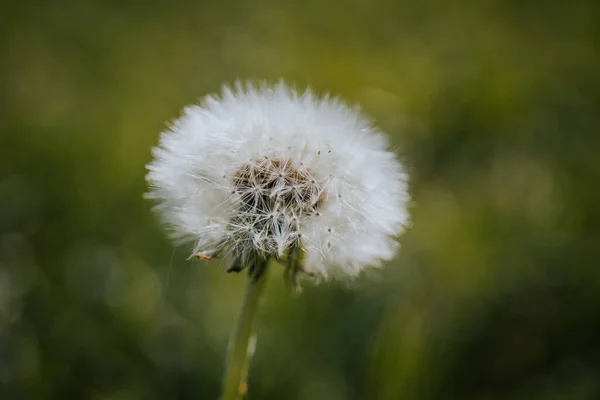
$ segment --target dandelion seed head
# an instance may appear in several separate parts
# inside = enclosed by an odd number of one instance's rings
[[[303,271],[316,276],[355,276],[366,266],[376,266],[393,256],[397,248],[397,237],[408,223],[407,176],[396,156],[388,150],[387,138],[357,110],[332,97],[320,97],[309,91],[299,93],[283,84],[254,86],[237,83],[234,88],[224,87],[220,96],[206,96],[199,105],[188,106],[161,136],[159,146],[153,149],[154,160],[148,165],[149,198],[157,201],[156,208],[176,240],[194,242],[194,251],[205,255],[228,254],[235,258],[248,259],[254,254],[283,258],[295,247],[303,250]]]

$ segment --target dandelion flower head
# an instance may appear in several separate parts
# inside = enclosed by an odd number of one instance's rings
[[[244,261],[257,255],[285,260],[292,254],[301,254],[302,270],[310,274],[326,277],[356,276],[364,267],[378,265],[394,256],[397,246],[397,237],[408,223],[407,200],[407,175],[394,153],[389,151],[386,137],[359,111],[330,96],[318,96],[309,90],[299,93],[283,84],[254,86],[237,83],[234,88],[224,87],[220,96],[206,96],[199,105],[188,106],[161,136],[159,146],[153,149],[154,160],[148,165],[149,198],[157,201],[156,208],[176,240],[194,242],[194,252],[206,258],[223,255]]]

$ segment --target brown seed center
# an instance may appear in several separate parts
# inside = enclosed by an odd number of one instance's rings
[[[297,169],[290,160],[271,160],[267,158],[263,158],[243,166],[233,174],[232,181],[236,191],[241,197],[245,210],[268,213],[279,212],[302,216],[314,214],[325,200],[325,192],[317,180],[312,175],[308,169]]]

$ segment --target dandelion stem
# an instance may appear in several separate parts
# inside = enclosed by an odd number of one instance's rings
[[[258,308],[258,303],[265,286],[268,260],[261,260],[251,269],[246,286],[246,290],[242,307],[235,326],[229,341],[227,359],[226,369],[223,382],[223,390],[220,400],[236,400],[242,398],[247,393],[247,374],[249,367],[250,358],[253,351],[252,345],[249,347],[250,338],[252,329],[252,322]]]

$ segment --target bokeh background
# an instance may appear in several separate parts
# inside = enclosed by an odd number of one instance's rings
[[[401,239],[403,249],[395,261],[352,282],[306,285],[301,296],[289,296],[278,271],[270,273],[266,297],[257,321],[258,343],[249,378],[250,399],[600,399],[600,3],[593,1],[357,0],[342,2],[261,0],[257,1],[47,1],[23,0],[4,3],[0,15],[0,399],[214,399],[218,396],[227,340],[241,301],[245,277],[225,274],[223,263],[187,260],[191,248],[171,246],[145,199],[145,165],[162,129],[186,105],[236,79],[282,79],[323,92],[331,91],[360,106],[386,131],[411,173],[413,225]]]

